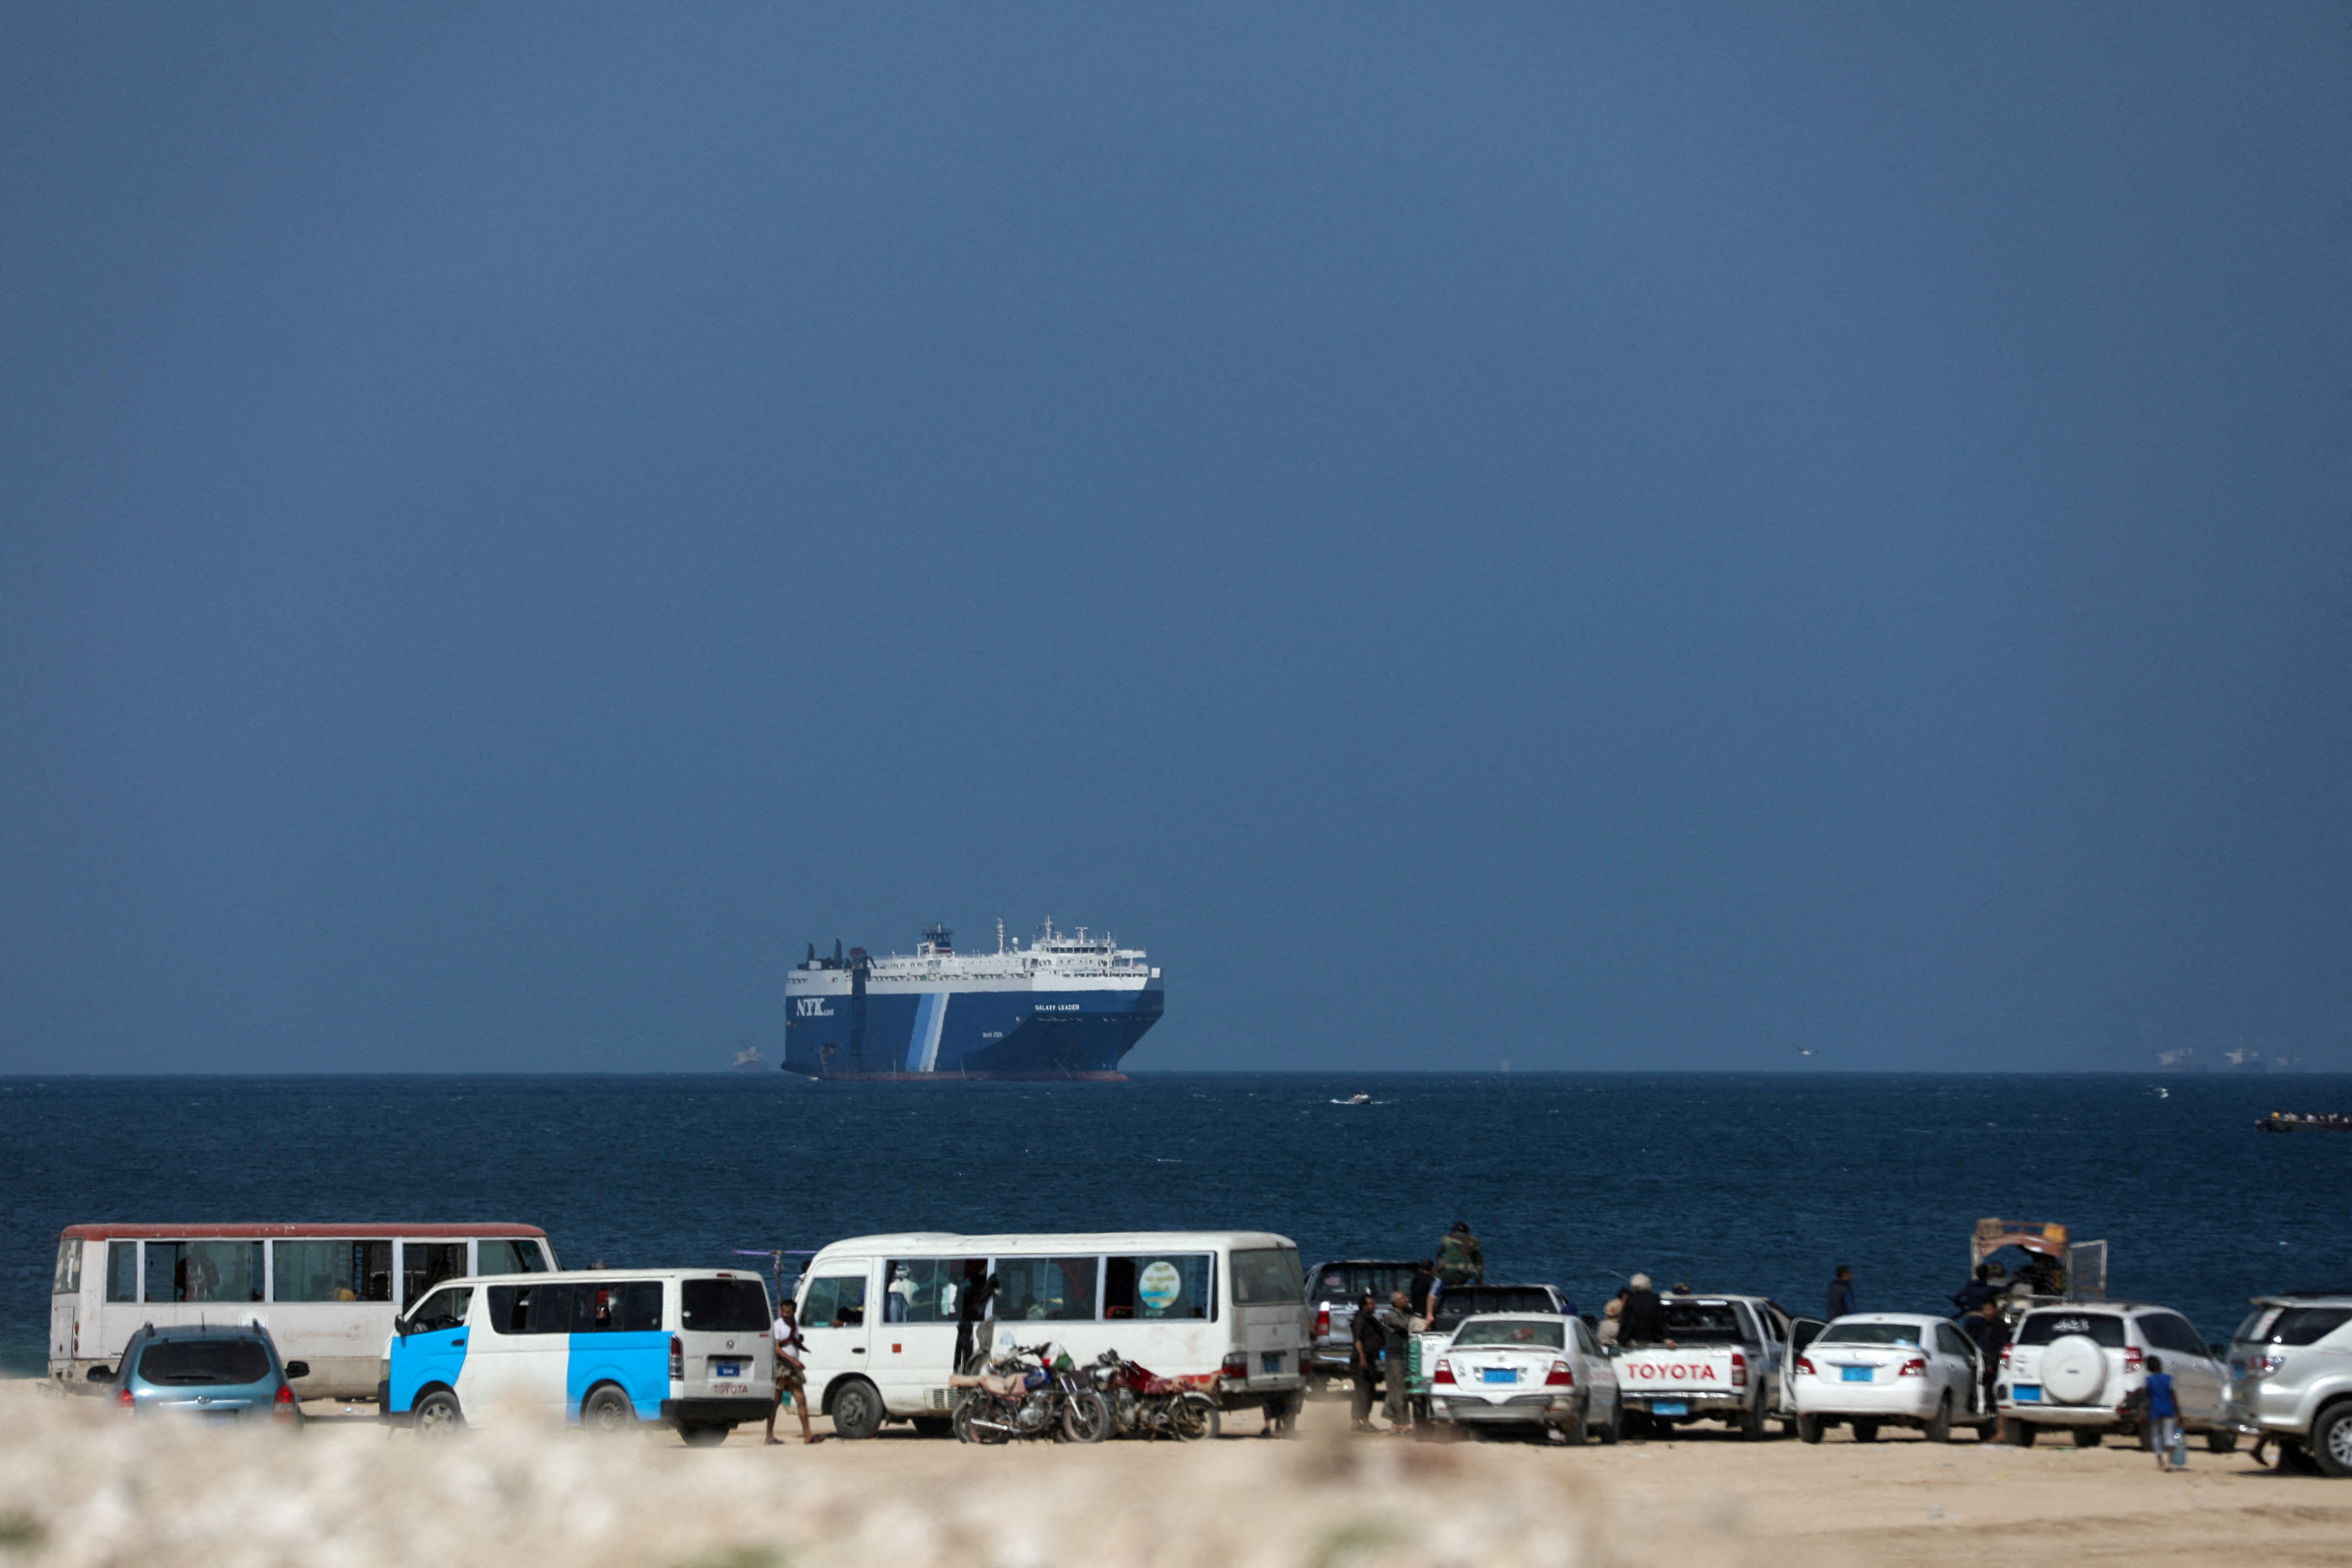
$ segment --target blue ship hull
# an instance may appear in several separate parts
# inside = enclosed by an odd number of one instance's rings
[[[824,1079],[1120,1079],[1118,1062],[1161,1016],[1165,996],[1157,978],[1134,990],[930,990],[807,997],[791,1003],[782,1069]]]

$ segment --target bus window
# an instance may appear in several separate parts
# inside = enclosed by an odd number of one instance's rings
[[[467,1270],[467,1247],[465,1242],[410,1242],[402,1243],[402,1300],[404,1310],[416,1302],[424,1293],[445,1279],[465,1277]]]
[[[113,1241],[107,1244],[107,1301],[126,1303],[138,1301],[138,1243],[134,1241]]]
[[[999,1321],[1093,1321],[1097,1316],[1097,1291],[1099,1260],[1096,1256],[1046,1258],[999,1258],[995,1264],[1000,1284],[994,1304]]]
[[[82,1263],[82,1242],[77,1238],[60,1238],[53,1279],[53,1295],[78,1295],[79,1291]]]
[[[890,1281],[885,1289],[885,1321],[891,1322],[927,1323],[957,1322],[961,1295],[970,1265],[984,1260],[952,1258],[890,1259],[884,1269]]]
[[[1178,1255],[1108,1258],[1105,1272],[1105,1316],[1111,1320],[1212,1319],[1214,1315],[1213,1258],[1208,1255]]]
[[[391,1298],[391,1241],[364,1239],[333,1239],[330,1240],[279,1240],[273,1243],[272,1299],[279,1302],[388,1301]]]
[[[662,1292],[659,1281],[630,1281],[607,1284],[583,1283],[575,1288],[578,1292],[573,1332],[633,1332],[658,1331],[662,1326]]]
[[[862,1326],[866,1288],[866,1276],[862,1272],[856,1275],[821,1276],[810,1280],[805,1306],[799,1315],[802,1325],[807,1328],[832,1328]]]
[[[146,1244],[144,1300],[150,1302],[248,1302],[263,1300],[264,1268],[262,1241],[151,1241]]]
[[[530,1239],[486,1238],[476,1242],[478,1263],[473,1272],[482,1276],[546,1272],[548,1265],[540,1243]]]
[[[1231,1254],[1233,1290],[1236,1305],[1298,1305],[1304,1299],[1303,1275],[1297,1252],[1288,1248],[1237,1249]]]

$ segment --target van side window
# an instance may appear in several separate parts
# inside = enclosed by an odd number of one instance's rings
[[[569,1288],[559,1283],[535,1286],[493,1286],[488,1288],[488,1324],[494,1332],[503,1335],[516,1335],[570,1331],[571,1297]]]
[[[1214,1316],[1213,1258],[1208,1255],[1171,1255],[1117,1257],[1107,1258],[1105,1275],[1105,1317],[1110,1320],[1212,1320]]]
[[[272,1242],[272,1299],[278,1301],[388,1301],[391,1298],[391,1241],[340,1238],[326,1240],[282,1240]]]
[[[529,1239],[488,1238],[476,1241],[478,1262],[473,1272],[479,1275],[491,1275],[546,1272],[548,1268],[543,1251],[537,1241]]]
[[[138,1282],[137,1243],[133,1241],[113,1241],[107,1244],[107,1302],[134,1302],[138,1300]]]
[[[1096,1257],[997,1258],[996,1272],[1000,1282],[994,1305],[999,1321],[1092,1321],[1097,1317],[1097,1289],[1101,1260]]]
[[[409,1319],[410,1332],[434,1332],[463,1327],[472,1294],[471,1287],[457,1287],[434,1292]]]
[[[867,1280],[864,1272],[855,1275],[822,1276],[810,1280],[804,1306],[799,1315],[803,1327],[811,1329],[862,1326]]]
[[[585,1312],[585,1322],[575,1321],[572,1332],[636,1332],[658,1331],[662,1326],[662,1294],[659,1281],[630,1281],[610,1283],[583,1283],[577,1287],[579,1306],[574,1310]]]
[[[148,1302],[242,1303],[263,1300],[265,1277],[262,1241],[152,1241],[146,1243],[145,1299]]]

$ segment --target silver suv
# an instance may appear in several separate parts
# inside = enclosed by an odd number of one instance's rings
[[[2286,1460],[2300,1467],[2305,1460],[2333,1478],[2352,1477],[2352,1291],[2260,1298],[2234,1335],[2230,1363],[2234,1381],[2232,1406],[2237,1418],[2279,1442]]]
[[[2209,1349],[2186,1318],[2168,1308],[2146,1304],[2102,1302],[2037,1307],[2021,1317],[2002,1356],[1995,1394],[1997,1406],[2012,1441],[2028,1447],[2042,1427],[2069,1429],[2077,1446],[2096,1447],[2108,1431],[2140,1436],[2146,1428],[2139,1401],[2151,1357],[2160,1358],[2164,1371],[2171,1376],[2183,1429],[2203,1432],[2213,1453],[2230,1453],[2238,1442],[2237,1424],[2229,1407],[2229,1374],[2218,1348]]]

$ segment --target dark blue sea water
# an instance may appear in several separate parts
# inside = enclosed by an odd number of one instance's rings
[[[0,1357],[15,1372],[40,1368],[55,1235],[64,1224],[99,1220],[513,1220],[544,1225],[566,1264],[673,1265],[731,1262],[732,1248],[813,1247],[841,1236],[895,1229],[1264,1228],[1288,1235],[1317,1258],[1426,1255],[1447,1225],[1467,1218],[1483,1239],[1491,1279],[1557,1282],[1591,1310],[1635,1269],[1818,1311],[1833,1266],[1853,1265],[1864,1308],[1939,1310],[1966,1275],[1968,1233],[1979,1216],[2056,1220],[2112,1243],[2112,1292],[2173,1303],[2215,1335],[2232,1326],[2253,1292],[2352,1281],[2352,1134],[2258,1135],[2251,1123],[2269,1109],[2352,1110],[2352,1078],[1664,1075],[1372,1076],[1155,1075],[1127,1085],[814,1085],[770,1073],[754,1076],[0,1079]],[[1359,1090],[1376,1096],[1365,1109],[1331,1103]]]

